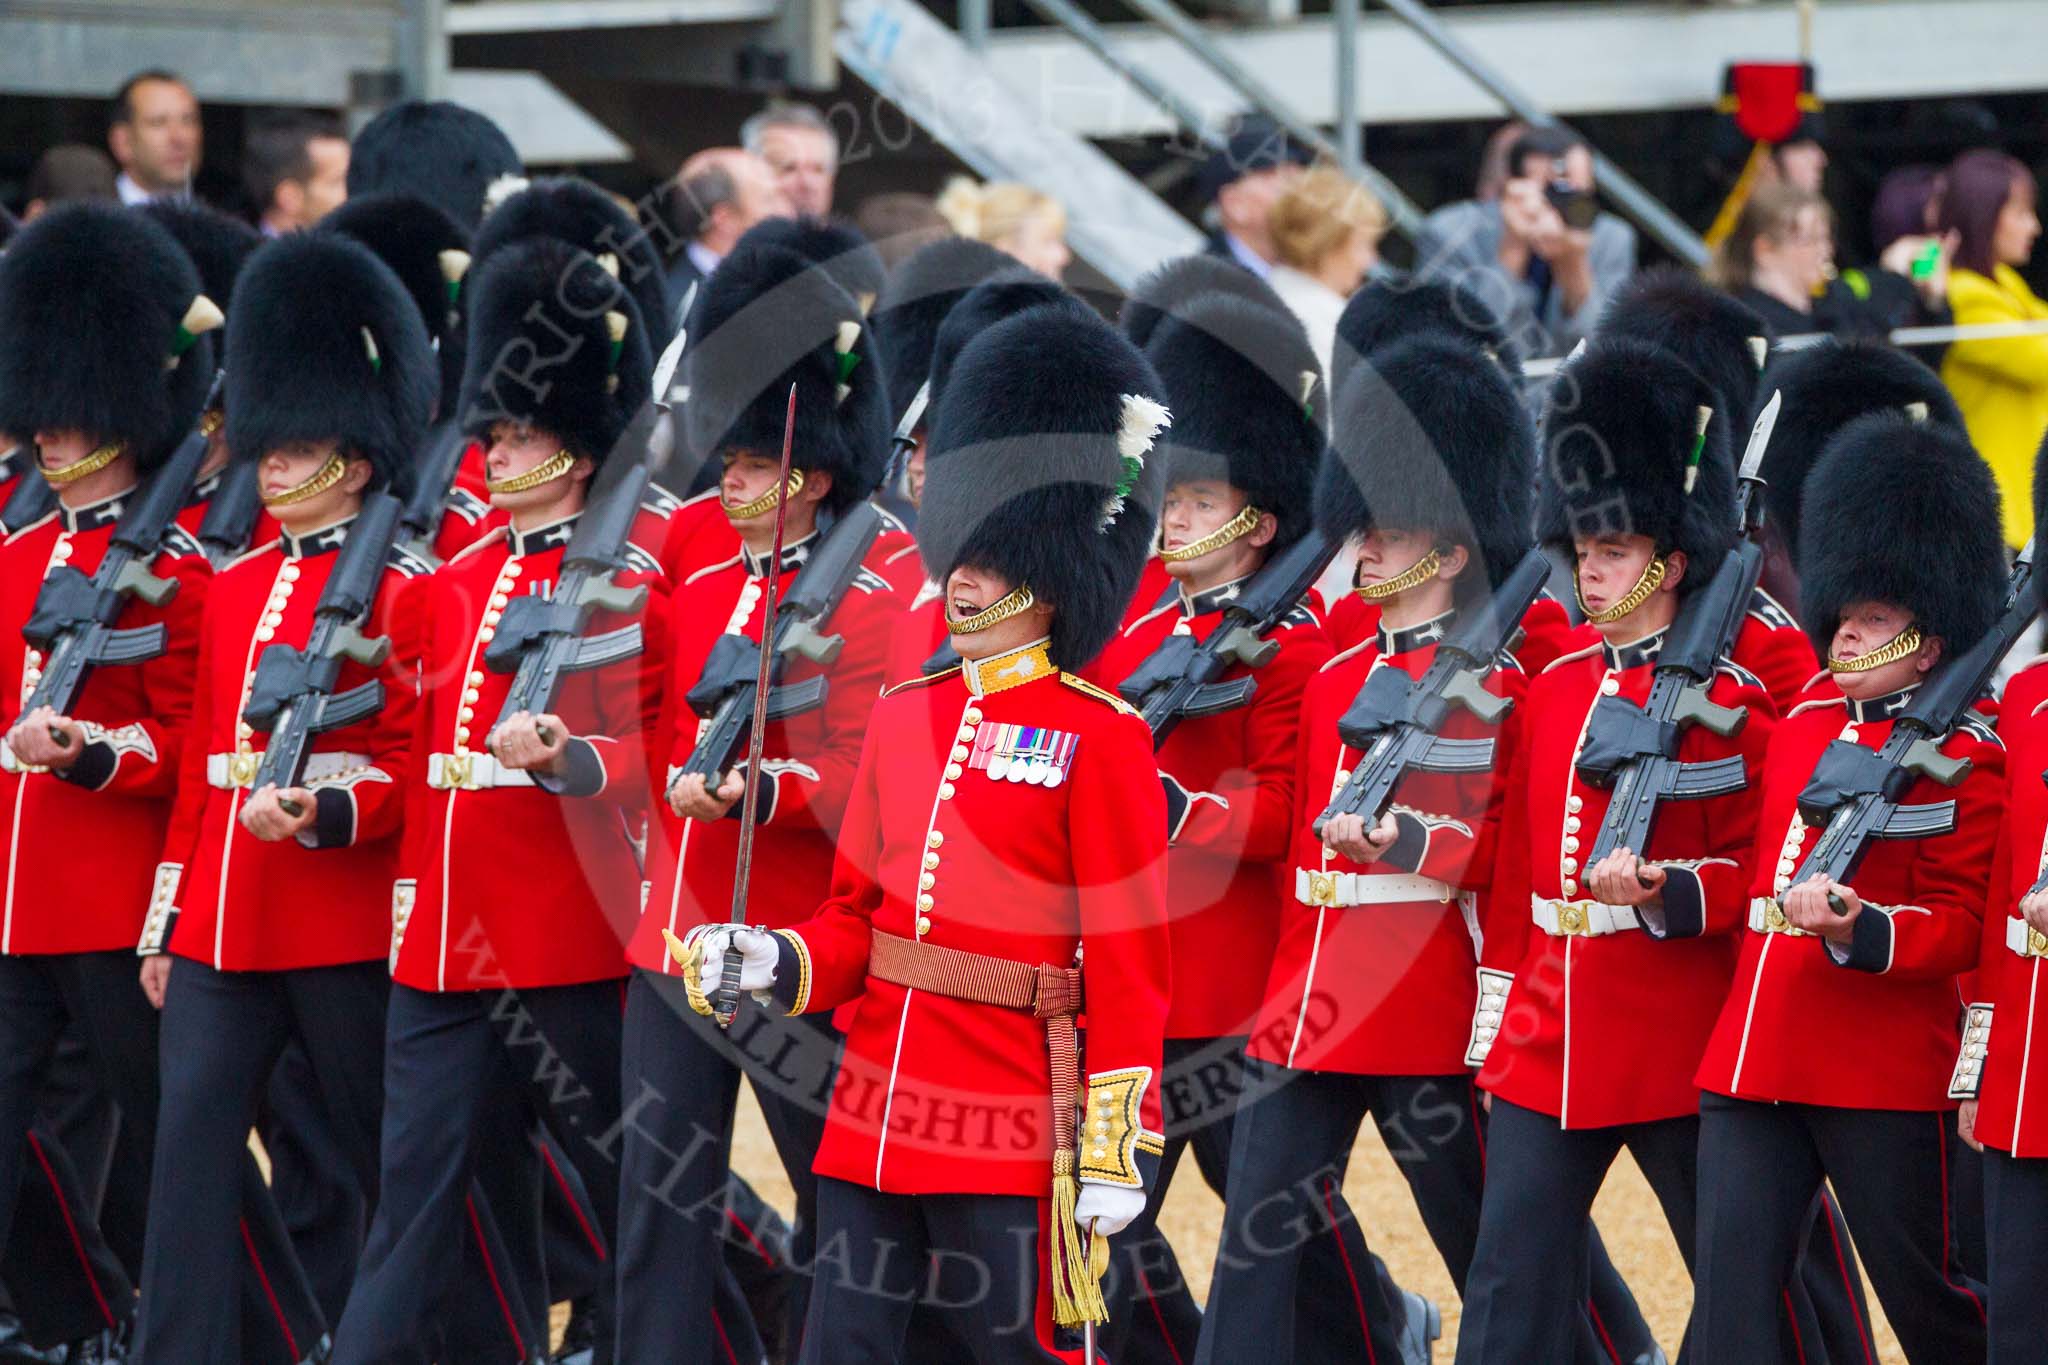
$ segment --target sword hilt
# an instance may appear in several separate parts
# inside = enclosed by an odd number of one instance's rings
[[[711,996],[714,1016],[721,1028],[729,1028],[736,1014],[739,1001],[739,983],[744,963],[744,954],[729,938],[722,959],[718,984]]]

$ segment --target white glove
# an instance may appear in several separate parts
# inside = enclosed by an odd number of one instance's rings
[[[1104,1236],[1111,1236],[1122,1230],[1143,1212],[1147,1197],[1144,1189],[1082,1181],[1076,1202],[1075,1219],[1084,1235],[1092,1229]]]
[[[699,939],[694,933],[691,940],[701,946],[701,979],[708,995],[719,987],[728,944],[739,949],[743,957],[738,988],[745,993],[767,991],[774,985],[779,954],[776,939],[769,932],[749,927],[710,926]]]

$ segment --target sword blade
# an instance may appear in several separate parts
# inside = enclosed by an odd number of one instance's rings
[[[767,579],[748,754],[747,784],[759,783],[771,676],[771,637],[777,618],[781,557],[784,546],[789,477],[792,461],[797,389],[793,382],[789,392],[777,488],[776,519]],[[750,789],[743,797],[739,843],[729,924],[737,926],[746,924],[751,862],[757,821],[754,794]],[[737,1002],[738,952],[728,948],[716,1004],[720,1020],[729,1024]]]

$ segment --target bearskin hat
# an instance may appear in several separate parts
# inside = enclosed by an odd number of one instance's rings
[[[1378,527],[1435,532],[1474,551],[1487,583],[1497,586],[1530,549],[1536,434],[1514,384],[1501,367],[1459,335],[1427,331],[1381,346],[1349,371],[1336,397],[1329,459],[1324,460],[1314,493],[1315,522],[1329,540],[1342,542]],[[1460,581],[1476,591],[1481,579],[1474,573]]]
[[[373,465],[373,485],[405,497],[412,485],[415,464],[436,391],[435,362],[419,312],[397,276],[371,250],[340,234],[309,232],[277,237],[255,252],[240,278],[236,308],[226,330],[226,437],[234,459],[252,461],[289,442],[335,440]]]
[[[798,390],[793,467],[832,474],[833,485],[825,505],[837,510],[869,496],[886,472],[892,426],[877,344],[856,303],[824,272],[796,254],[773,246],[741,247],[725,258],[704,286],[695,309],[693,333],[684,364],[690,396],[683,414],[690,451],[706,463],[735,448],[778,454],[783,442],[788,391],[793,382]]]
[[[955,365],[957,399],[940,404],[933,418],[919,518],[918,546],[929,578],[942,583],[963,562],[998,573],[1055,606],[1049,649],[1060,668],[1078,669],[1094,657],[1113,634],[1149,555],[1164,488],[1163,461],[1154,457],[1155,443],[1170,420],[1160,381],[1140,352],[1087,310],[1054,306],[1028,309],[991,327],[968,343]]]
[[[1197,298],[1219,292],[1284,313],[1289,311],[1269,284],[1233,261],[1215,255],[1195,254],[1168,260],[1139,279],[1125,301],[1117,323],[1127,338],[1141,349],[1148,345],[1152,334],[1164,317],[1181,313]]]
[[[138,207],[168,230],[198,269],[205,293],[225,312],[231,311],[234,284],[244,264],[265,239],[253,226],[198,202],[153,198]]]
[[[1045,306],[1091,312],[1081,300],[1057,282],[1016,265],[970,289],[950,311],[940,325],[930,359],[930,388],[928,415],[936,409],[951,380],[954,365],[965,346],[990,326],[1028,309]]]
[[[1924,635],[1943,638],[1950,657],[1973,646],[1991,628],[1999,613],[2007,582],[1999,490],[1989,468],[1961,434],[1943,424],[1916,422],[1896,412],[1878,412],[1854,420],[1828,441],[1807,479],[1804,516],[1828,533],[1805,538],[1799,560],[1802,612],[1809,635],[1824,658],[1843,609],[1860,601],[1886,601],[1910,612]]]
[[[888,379],[888,397],[892,420],[901,418],[929,376],[937,334],[949,311],[976,285],[1015,266],[1014,260],[994,247],[970,238],[950,237],[927,244],[905,260],[888,276],[873,315],[880,353]]]
[[[1782,394],[1782,406],[1761,466],[1768,519],[1778,527],[1795,559],[1798,553],[1801,500],[1806,479],[1829,439],[1846,424],[1867,413],[1888,409],[1905,412],[1960,432],[1964,426],[1957,406],[1936,373],[1902,351],[1876,340],[1828,341],[1779,354],[1773,359],[1759,388],[1759,409],[1774,391]]]
[[[462,323],[462,287],[471,262],[469,234],[447,214],[426,201],[408,195],[376,194],[348,200],[322,220],[320,229],[341,232],[365,245],[393,270],[415,302],[439,356],[440,385],[436,414],[453,413],[464,368],[465,335]]]
[[[1325,444],[1321,376],[1307,336],[1299,321],[1225,294],[1196,299],[1184,312],[1161,321],[1144,353],[1165,386],[1174,425],[1161,441],[1165,484],[1217,478],[1244,492],[1250,505],[1275,516],[1278,526],[1272,548],[1275,552],[1294,543],[1310,529],[1313,491]]]
[[[1617,292],[1602,314],[1596,335],[1630,338],[1667,348],[1719,394],[1715,409],[1730,429],[1731,444],[1740,438],[1732,429],[1754,408],[1759,378],[1768,354],[1768,327],[1753,310],[1684,269],[1665,266],[1637,273]]]
[[[652,342],[624,286],[588,253],[559,239],[543,236],[510,243],[479,265],[465,289],[469,346],[459,409],[465,431],[481,440],[494,422],[510,420],[546,430],[574,453],[602,462],[610,456],[649,394],[653,370]]]
[[[648,234],[616,200],[590,182],[567,176],[538,178],[494,205],[474,235],[473,255],[480,264],[510,241],[539,236],[553,237],[582,249],[600,261],[617,263],[617,275],[634,301],[657,350],[674,334],[676,322],[660,256]]]
[[[0,428],[28,441],[38,430],[78,430],[104,441],[123,441],[145,471],[162,462],[195,422],[216,368],[214,338],[203,334],[220,324],[221,311],[205,294],[198,269],[172,236],[151,217],[109,203],[61,205],[23,228],[0,255]]]
[[[1373,280],[1351,296],[1338,319],[1332,365],[1331,388],[1341,393],[1352,361],[1420,333],[1437,331],[1492,354],[1509,375],[1520,378],[1520,357],[1498,312],[1482,296],[1451,280],[1412,280],[1399,281]]]
[[[1666,349],[1626,337],[1598,338],[1560,371],[1546,403],[1540,436],[1543,471],[1538,535],[1547,544],[1568,551],[1574,535],[1639,534],[1653,539],[1659,552],[1682,551],[1692,566],[1680,587],[1685,592],[1709,579],[1736,537],[1733,462],[1722,421],[1699,425],[1699,414],[1719,400],[1708,382]]]
[[[879,252],[861,232],[850,226],[810,217],[793,218],[773,217],[761,220],[745,232],[736,245],[763,244],[783,248],[822,268],[861,308],[864,315],[872,311],[883,288],[886,270]]]
[[[466,230],[474,232],[484,215],[486,196],[495,181],[523,175],[522,163],[508,136],[487,116],[453,102],[408,100],[384,110],[363,127],[352,142],[347,180],[349,198],[381,192],[407,194],[435,205]]]

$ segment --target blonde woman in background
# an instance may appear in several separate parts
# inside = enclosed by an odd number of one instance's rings
[[[1072,257],[1064,239],[1067,215],[1060,201],[1027,185],[1013,182],[978,184],[963,176],[949,182],[936,201],[936,208],[957,234],[987,243],[1013,257],[1031,269],[1058,282]]]
[[[1378,244],[1388,225],[1384,209],[1369,191],[1332,167],[1320,166],[1310,169],[1280,194],[1271,210],[1270,225],[1279,260],[1267,281],[1303,324],[1326,375],[1330,372],[1337,322],[1346,301],[1379,261]]]

